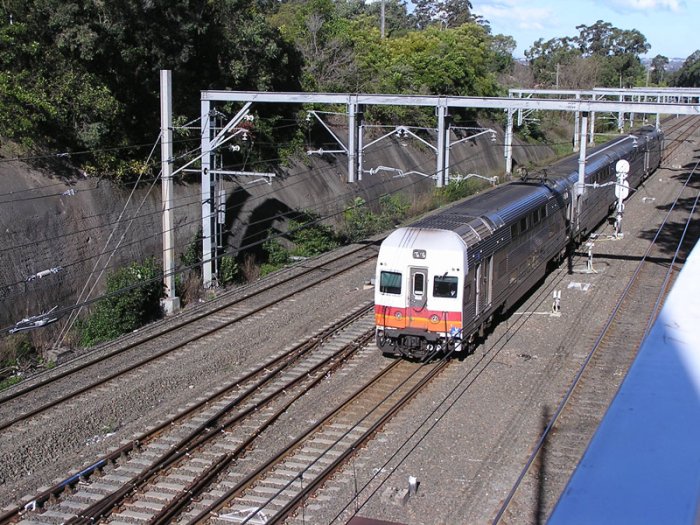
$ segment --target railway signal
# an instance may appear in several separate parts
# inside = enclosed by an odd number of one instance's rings
[[[630,189],[628,179],[627,181],[630,167],[628,160],[621,159],[616,164],[616,171],[617,179],[615,189],[615,195],[617,199],[615,222],[615,238],[621,238],[623,235],[622,230],[622,218],[624,210],[624,200],[628,197]]]

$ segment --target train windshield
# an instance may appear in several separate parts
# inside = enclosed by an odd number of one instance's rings
[[[433,280],[433,296],[440,298],[452,298],[457,297],[458,285],[458,277],[444,275],[442,276],[435,276]]]
[[[401,273],[394,272],[382,271],[380,275],[380,293],[401,294],[401,281],[402,277]]]

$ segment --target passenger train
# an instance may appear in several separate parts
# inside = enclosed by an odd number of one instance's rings
[[[609,213],[616,201],[616,163],[624,158],[629,164],[628,185],[634,188],[659,166],[663,149],[663,132],[650,126],[589,150],[585,164],[585,192],[577,197],[576,186],[579,176],[579,159],[575,156],[559,161],[536,177],[527,176],[470,198],[406,227],[396,229],[381,243],[376,270],[375,302],[376,344],[384,354],[419,359],[436,354],[456,351],[469,352],[497,317],[511,308],[544,276],[549,268],[563,260],[569,249],[588,235]]]

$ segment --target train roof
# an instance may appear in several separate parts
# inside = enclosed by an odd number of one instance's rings
[[[415,222],[412,226],[419,228],[428,228],[454,231],[470,245],[484,239],[501,227],[507,227],[516,222],[533,210],[545,205],[552,199],[557,198],[561,207],[568,198],[568,191],[577,178],[579,161],[577,157],[572,155],[555,163],[538,175],[533,175],[521,181],[516,181],[501,185],[491,190],[471,197],[455,205]],[[589,149],[587,154],[586,173],[593,173],[611,164],[629,151],[635,137],[638,141],[647,141],[656,136],[663,136],[661,132],[652,127],[646,127],[634,133],[621,136],[604,144]]]
[[[401,268],[407,265],[424,265],[436,268],[465,268],[467,249],[465,241],[454,231],[423,228],[403,227],[394,231],[382,242],[379,255],[378,265],[386,269]]]
[[[461,239],[456,236],[455,232],[442,229],[421,228],[413,226],[409,227],[399,228],[390,234],[382,243],[382,249],[388,248],[398,250],[412,250],[415,246],[432,251],[450,251],[456,247],[463,251],[464,245]]]
[[[628,152],[631,144],[630,140],[636,140],[638,146],[645,144],[656,137],[663,137],[663,132],[652,126],[646,126],[629,134],[621,135],[605,143],[587,149],[586,173],[595,172]],[[531,174],[530,180],[539,180],[544,174],[551,181],[557,181],[564,178],[572,180],[578,177],[578,155],[570,155],[541,170]]]
[[[474,230],[483,238],[484,227],[490,232],[500,227],[505,226],[517,221],[524,214],[545,204],[553,197],[552,191],[545,184],[530,182],[512,182],[497,187],[490,191],[479,194],[448,208],[434,215],[424,218],[413,224],[414,227],[442,229],[454,231],[463,237],[466,232]]]

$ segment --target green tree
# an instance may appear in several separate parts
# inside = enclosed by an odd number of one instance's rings
[[[579,35],[575,37],[554,38],[548,41],[538,40],[525,54],[531,65],[536,82],[545,86],[554,86],[561,77],[562,70],[567,69],[567,87],[588,88],[598,85],[603,86],[631,86],[640,83],[644,78],[644,70],[639,55],[647,52],[650,47],[643,35],[638,30],[622,30],[600,20],[591,26],[578,25]],[[572,78],[578,72],[578,79]]]
[[[637,29],[629,30],[624,30],[614,27],[610,23],[599,20],[591,26],[581,25],[575,27],[579,30],[579,35],[576,40],[580,48],[581,52],[585,55],[592,55],[607,56],[628,54],[637,56],[641,54],[645,54],[650,48],[644,36]]]
[[[335,4],[330,0],[313,0],[308,2],[296,0],[283,4],[275,15],[270,18],[272,24],[278,27],[286,40],[296,46],[303,58],[302,88],[311,91],[348,91],[356,75],[355,54],[348,32],[348,27],[351,21],[340,16]],[[360,18],[365,19],[367,15],[359,13]],[[366,25],[371,24],[365,20]]]
[[[14,23],[0,25],[0,135],[20,141],[29,148],[41,145],[55,148],[82,149],[94,148],[114,137],[123,108],[105,87],[97,75],[79,67],[70,68],[56,46],[47,46],[38,39],[36,22],[19,10],[5,6],[0,7],[0,16],[6,21],[12,13]]]
[[[493,65],[493,70],[497,72],[507,72],[511,70],[514,64],[513,54],[517,46],[516,42],[513,37],[500,34],[496,34],[491,39],[491,48],[494,52]]]
[[[662,55],[656,55],[652,60],[650,67],[650,73],[649,75],[651,84],[660,85],[665,81],[666,75],[666,69],[669,63],[669,59]]]
[[[576,40],[583,56],[598,57],[603,58],[603,74],[599,81],[605,86],[631,87],[643,79],[644,71],[639,55],[647,53],[650,47],[643,34],[636,30],[624,30],[614,27],[610,23],[600,20],[591,26],[582,25],[576,26],[580,33]]]
[[[534,79],[542,87],[557,86],[558,72],[561,67],[572,63],[581,56],[581,51],[577,49],[574,39],[567,37],[562,38],[556,38],[545,41],[541,38],[538,40],[524,53],[530,64]]]
[[[673,84],[679,87],[700,87],[700,50],[697,50],[687,58],[675,76]]]
[[[385,35],[388,37],[405,35],[408,31],[416,29],[415,17],[408,10],[406,2],[399,0],[385,0],[384,4],[385,16]],[[337,16],[342,19],[353,20],[362,20],[366,21],[368,27],[380,28],[381,8],[381,2],[366,2],[363,0],[349,0],[345,2],[335,2]]]
[[[13,23],[0,26],[0,84],[3,88],[0,100],[0,115],[20,115],[15,124],[5,116],[0,123],[2,135],[13,137],[27,135],[47,141],[49,146],[70,151],[92,149],[93,157],[79,157],[78,161],[97,161],[103,169],[117,160],[114,147],[152,143],[157,134],[159,119],[159,69],[174,69],[173,95],[179,110],[191,115],[199,113],[199,92],[203,87],[266,90],[297,90],[300,65],[296,51],[283,41],[278,32],[267,24],[262,9],[271,7],[271,3],[248,0],[166,0],[111,2],[88,0],[6,0],[0,7],[0,16],[7,21],[12,14]],[[144,152],[131,148],[121,151],[121,162],[130,153],[135,158],[143,158]]]
[[[472,21],[471,11],[473,7],[469,0],[417,0],[413,3],[415,7],[414,14],[418,28],[425,29],[431,25],[436,24],[443,28],[454,28]]]
[[[368,46],[359,54],[358,61],[364,70],[363,79],[370,79],[375,91],[382,92],[485,96],[496,95],[498,90],[494,72],[497,55],[491,48],[492,38],[483,27],[473,22],[454,29],[442,30],[433,26],[424,31],[414,31],[402,37],[387,40],[376,47]]]
[[[129,332],[157,319],[162,315],[160,301],[163,296],[162,270],[156,260],[151,258],[141,264],[135,263],[111,273],[107,279],[106,298],[98,302],[92,314],[81,326],[81,343],[86,346],[92,346],[100,342],[112,339]]]

